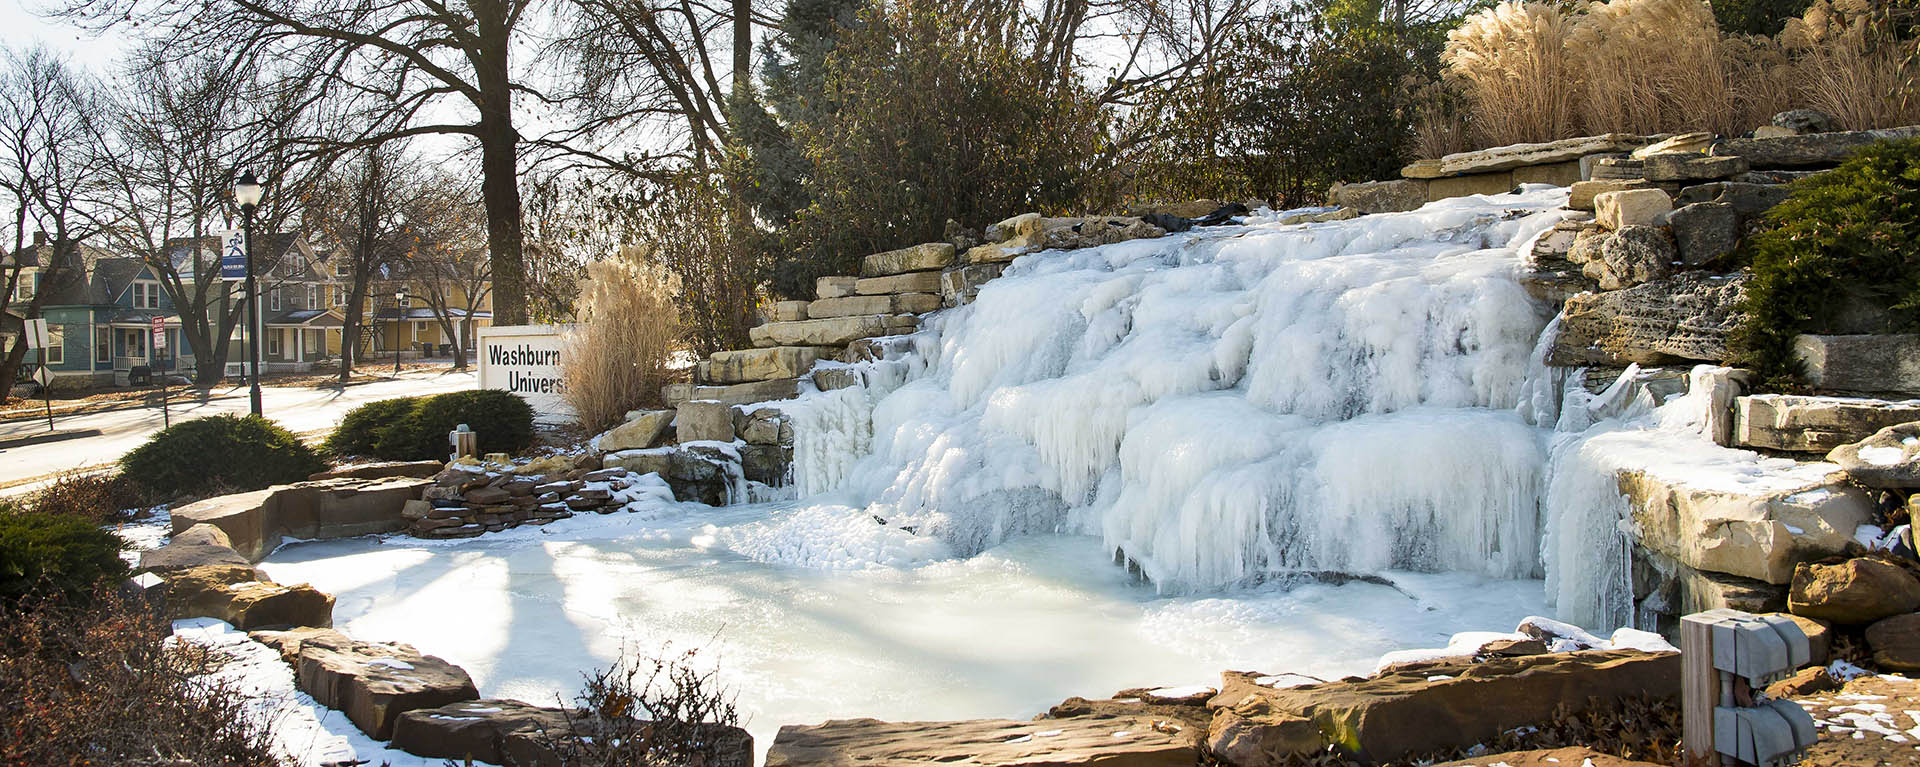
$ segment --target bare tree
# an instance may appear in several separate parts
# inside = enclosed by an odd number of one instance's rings
[[[0,303],[23,319],[38,318],[53,289],[75,279],[84,284],[86,271],[82,262],[82,243],[100,232],[87,213],[88,198],[101,178],[100,158],[88,150],[87,138],[100,114],[98,85],[73,70],[65,60],[42,46],[23,51],[7,50],[0,62],[0,185],[15,202],[13,257],[4,266],[6,292]],[[0,400],[7,396],[25,358],[27,337],[17,334],[0,362]],[[28,266],[37,263],[42,285],[22,307],[11,303]],[[51,237],[48,248],[35,247],[29,257],[26,230],[30,224]]]
[[[361,149],[329,175],[309,201],[308,217],[326,238],[337,273],[344,271],[347,284],[339,382],[348,383],[357,356],[363,313],[374,280],[399,268],[415,237],[404,213],[417,193],[417,169],[408,163],[401,143]]]
[[[404,261],[406,273],[435,317],[444,337],[451,338],[456,369],[465,369],[472,342],[472,315],[487,299],[492,290],[491,265],[485,246],[484,214],[472,200],[467,187],[449,174],[432,173],[421,176],[420,194],[413,195],[403,211],[413,235],[413,248]]]

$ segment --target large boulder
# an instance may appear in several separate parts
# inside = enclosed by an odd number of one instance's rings
[[[1672,274],[1675,257],[1674,238],[1664,227],[1629,225],[1610,233],[1604,232],[1578,240],[1570,254],[1570,259],[1584,264],[1583,273],[1596,282],[1601,290],[1612,291],[1662,279]]]
[[[1570,367],[1597,365],[1622,367],[1629,364],[1662,365],[1693,361],[1718,362],[1727,358],[1727,337],[1743,316],[1738,311],[1747,279],[1744,275],[1722,277],[1691,271],[1621,290],[1573,296],[1566,302],[1560,331],[1549,354],[1549,364]]]
[[[1868,644],[1873,652],[1873,660],[1883,671],[1904,672],[1920,672],[1920,614],[1906,613],[1882,619],[1869,625],[1864,633]]]
[[[1247,748],[1229,748],[1230,763],[1244,767],[1304,759],[1329,744],[1365,762],[1395,761],[1494,741],[1501,734],[1518,727],[1543,725],[1565,714],[1579,714],[1599,702],[1644,696],[1678,701],[1682,664],[1678,653],[1648,653],[1630,650],[1605,650],[1497,658],[1478,663],[1434,664],[1386,672],[1368,679],[1338,681],[1278,689],[1261,684],[1262,675],[1227,671],[1222,692],[1213,701],[1215,735],[1232,730],[1238,734],[1222,745],[1257,744]],[[1320,738],[1311,738],[1301,720],[1312,722]]]
[[[1789,592],[1788,609],[1794,614],[1843,625],[1860,625],[1920,609],[1920,581],[1899,566],[1879,559],[1861,557],[1834,564],[1801,564],[1795,570]]]
[[[678,443],[702,441],[732,442],[735,438],[732,419],[732,406],[725,403],[711,400],[692,400],[678,406],[675,422]]]
[[[1877,334],[1873,335],[1800,335],[1795,338],[1794,352],[1808,383],[1817,389],[1831,391],[1910,394],[1920,393],[1920,334]]]
[[[182,540],[179,535],[161,547],[141,552],[139,559],[139,569],[165,574],[186,569],[214,565],[234,565],[250,567],[251,561],[226,544],[195,543]],[[196,525],[194,529],[204,528],[218,532],[218,528],[207,525]],[[225,533],[219,533],[220,540],[226,540]]]
[[[1828,460],[1842,467],[1854,481],[1874,488],[1905,489],[1920,488],[1920,420],[1887,427],[1860,441],[1836,447],[1827,454]]]
[[[295,664],[297,686],[321,704],[343,712],[359,729],[378,740],[392,739],[394,726],[403,713],[417,709],[434,708],[479,697],[473,681],[463,669],[435,656],[425,655],[407,644],[362,642],[338,636],[310,635],[301,638]]]
[[[1798,452],[1825,453],[1845,444],[1858,442],[1886,428],[1920,419],[1920,402],[1895,402],[1874,399],[1793,395],[1751,395],[1735,399],[1735,443],[1739,446]]]
[[[984,284],[1000,276],[1004,271],[1006,263],[971,263],[944,270],[940,275],[940,292],[945,306],[953,307],[970,303]]]
[[[783,725],[768,751],[763,767],[840,767],[858,765],[964,764],[970,767],[1190,767],[1200,760],[1199,733],[1169,726],[1151,718],[1086,716],[1062,719],[925,722],[884,722],[872,719],[832,720],[818,725]]]
[[[1608,192],[1655,188],[1653,184],[1643,179],[1601,179],[1578,181],[1570,186],[1567,207],[1574,210],[1591,211],[1595,210],[1595,196]]]
[[[1725,482],[1716,477],[1696,478],[1684,472],[1668,475],[1656,470],[1627,470],[1619,475],[1619,488],[1628,500],[1639,543],[1695,570],[1733,575],[1774,584],[1787,584],[1794,576],[1796,564],[1845,553],[1858,526],[1870,522],[1874,505],[1864,492],[1847,484],[1815,481],[1803,486],[1767,488],[1754,483]]]
[[[510,699],[482,699],[456,702],[444,706],[405,711],[394,724],[392,747],[417,756],[457,760],[471,760],[495,764],[508,764],[510,756],[518,756],[518,752],[536,750],[523,743],[516,749],[511,741],[524,739],[536,741],[543,738],[559,739],[572,732],[573,721],[587,716],[581,712],[568,712],[557,708],[541,707]],[[511,763],[525,767],[546,767],[539,762],[514,759]]]
[[[174,510],[171,515],[172,532],[178,533],[200,523],[218,527],[229,537],[234,551],[255,563],[279,546],[283,538],[326,539],[401,531],[409,522],[401,513],[407,500],[419,498],[433,480],[413,477],[389,477],[376,479],[341,478],[281,485],[261,490],[206,499]]]
[[[1728,181],[1706,183],[1683,188],[1675,199],[1675,205],[1683,207],[1695,204],[1709,202],[1730,205],[1738,215],[1742,224],[1756,219],[1787,198],[1792,191],[1786,185]]]
[[[242,631],[279,627],[330,627],[334,598],[305,584],[286,586],[263,580],[250,565],[211,565],[175,571],[166,576],[166,614],[171,619],[210,617],[225,621]]]
[[[1739,241],[1741,232],[1740,215],[1730,203],[1703,202],[1679,207],[1668,218],[1677,247],[1680,263],[1690,267],[1703,267],[1713,265],[1732,253]]]
[[[772,347],[714,352],[706,361],[700,383],[721,385],[793,378],[805,375],[817,360],[831,357],[835,349],[806,346],[777,346]],[[862,298],[827,299],[827,301],[858,301]]]
[[[1794,109],[1776,113],[1770,120],[1770,125],[1790,130],[1794,135],[1833,132],[1840,126],[1832,117],[1820,111],[1809,109]]]
[[[667,434],[675,417],[675,410],[642,411],[619,425],[599,435],[594,442],[595,449],[606,452],[648,448],[659,444]]]
[[[1421,207],[1427,200],[1427,185],[1425,181],[1410,179],[1391,180],[1349,184],[1335,183],[1330,191],[1329,198],[1333,204],[1354,209],[1363,214],[1406,211]]]
[[[859,279],[855,284],[854,293],[858,295],[878,295],[924,293],[939,293],[941,272],[914,272],[900,275]]]

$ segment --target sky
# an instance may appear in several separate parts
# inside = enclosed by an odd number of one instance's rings
[[[35,13],[52,5],[44,0],[0,0],[0,41],[11,48],[26,48],[38,43],[44,43],[70,55],[74,61],[102,74],[124,45],[123,40],[114,34],[100,39],[57,19],[47,19]]]

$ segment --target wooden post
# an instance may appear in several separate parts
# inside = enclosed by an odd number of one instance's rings
[[[1683,725],[1683,743],[1686,753],[1686,764],[1692,767],[1720,767],[1721,762],[1714,743],[1715,711],[1721,692],[1714,660],[1712,623],[1702,613],[1681,618],[1680,635],[1683,664],[1682,695]]]

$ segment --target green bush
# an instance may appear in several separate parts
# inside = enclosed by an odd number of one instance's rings
[[[121,458],[122,473],[131,480],[163,497],[202,494],[217,491],[243,491],[305,480],[310,474],[323,470],[326,464],[291,432],[273,422],[260,417],[223,414],[182,422],[162,431]]]
[[[9,506],[0,506],[0,602],[12,607],[29,595],[59,596],[76,601],[84,601],[101,582],[116,582],[127,575],[129,568],[119,555],[125,544],[120,538],[88,521],[76,517],[13,511]]]
[[[1874,144],[1832,171],[1794,182],[1790,197],[1767,213],[1767,228],[1748,239],[1745,249],[1753,274],[1743,307],[1746,317],[1731,339],[1740,361],[1760,373],[1762,389],[1778,391],[1798,389],[1800,372],[1791,350],[1796,335],[1823,330],[1848,297],[1860,296],[1888,311],[1897,326],[1920,328],[1920,139]]]
[[[374,456],[381,429],[404,419],[417,405],[418,397],[404,397],[366,403],[349,411],[323,444],[323,451],[332,456]]]
[[[480,451],[516,453],[525,450],[532,443],[532,410],[525,400],[514,394],[495,390],[455,391],[429,397],[386,400],[365,404],[348,413],[326,443],[327,452],[337,455],[365,455],[388,460],[417,460],[442,459],[452,451],[446,435],[463,423],[478,433]]]

